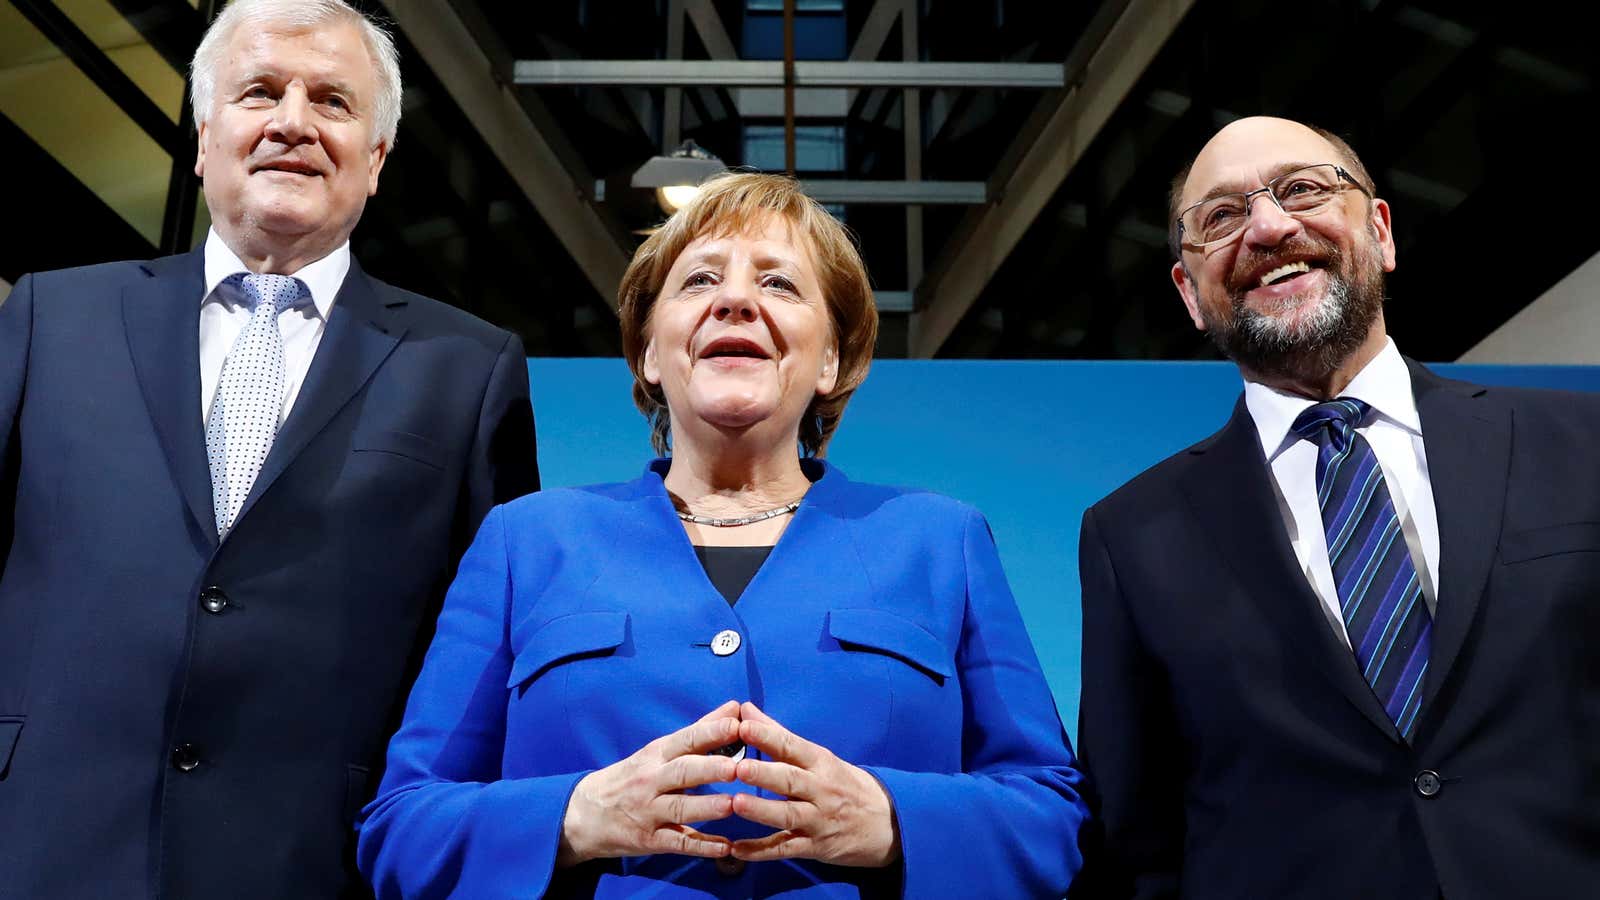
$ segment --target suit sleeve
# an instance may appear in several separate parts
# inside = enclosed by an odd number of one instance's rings
[[[380,898],[542,896],[552,880],[566,806],[573,789],[586,772],[520,779],[501,778],[511,653],[508,634],[511,590],[503,509],[494,509],[464,557],[446,601],[433,642],[409,700],[402,726],[390,744],[386,772],[376,799],[362,811],[357,853],[358,865]]]
[[[1082,861],[1076,838],[1088,810],[1078,794],[1081,777],[1050,692],[1007,583],[987,523],[974,511],[965,522],[963,545],[967,575],[965,612],[956,664],[964,702],[963,772],[935,773],[868,767],[891,795],[901,837],[904,896],[1062,897]]]
[[[455,549],[458,556],[492,507],[538,490],[540,485],[536,458],[535,429],[530,397],[527,363],[521,340],[509,334],[496,359],[483,397],[472,453],[467,466],[463,491],[463,516]]]
[[[1164,672],[1145,647],[1125,603],[1109,551],[1091,507],[1084,517],[1080,541],[1083,633],[1079,745],[1091,785],[1087,793],[1093,815],[1086,839],[1086,866],[1072,898],[1172,898],[1178,896],[1184,831],[1182,761],[1175,749],[1182,746]]]
[[[18,426],[25,389],[31,339],[33,306],[33,275],[25,275],[14,287],[6,299],[0,301],[0,573],[3,573],[12,538],[20,460],[18,441]]]

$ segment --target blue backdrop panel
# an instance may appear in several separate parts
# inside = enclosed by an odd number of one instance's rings
[[[1235,368],[1225,363],[1135,362],[917,361],[884,360],[875,364],[869,379],[850,404],[828,457],[854,480],[926,487],[974,504],[988,516],[1017,600],[1068,728],[1075,733],[1078,698],[1080,631],[1077,538],[1083,509],[1153,463],[1213,433],[1226,421],[1242,387]],[[631,373],[619,359],[532,359],[529,365],[538,431],[540,472],[548,488],[635,478],[652,455],[646,422],[631,403]],[[1600,368],[1552,366],[1521,367],[1444,365],[1435,368],[1442,375],[1480,383],[1600,391]]]

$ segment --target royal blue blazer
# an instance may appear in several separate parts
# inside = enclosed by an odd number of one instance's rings
[[[971,508],[936,494],[854,483],[825,462],[804,461],[814,485],[766,563],[732,607],[708,581],[662,485],[669,461],[658,460],[635,482],[539,493],[493,509],[461,564],[400,729],[390,744],[387,769],[376,799],[364,810],[357,859],[380,897],[863,897],[1061,897],[1081,863],[1077,835],[1086,813],[1074,758],[982,516]],[[693,721],[729,699],[753,701],[787,728],[876,775],[894,802],[904,859],[887,870],[855,869],[802,860],[756,863],[725,873],[711,860],[668,854],[593,862],[558,872],[555,862],[566,804],[578,779]],[[737,839],[772,829],[733,817],[702,828]],[[742,638],[735,653],[716,656],[709,643],[726,629]],[[752,791],[736,782],[705,790]]]

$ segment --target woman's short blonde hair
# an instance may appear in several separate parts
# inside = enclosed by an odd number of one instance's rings
[[[763,226],[769,217],[777,216],[806,241],[817,271],[838,353],[838,378],[831,393],[813,398],[799,427],[799,441],[806,455],[817,455],[827,446],[849,400],[868,373],[878,330],[878,316],[868,276],[853,238],[832,215],[803,193],[798,182],[789,176],[747,172],[727,172],[708,179],[695,199],[678,211],[640,246],[622,279],[618,295],[624,355],[634,375],[633,396],[636,404],[651,422],[653,447],[660,453],[668,452],[670,420],[663,389],[645,379],[642,365],[652,310],[673,264],[689,245],[700,238],[745,234]]]

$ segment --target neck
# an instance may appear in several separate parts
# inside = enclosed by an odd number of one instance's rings
[[[1380,313],[1374,320],[1364,341],[1343,360],[1331,369],[1312,372],[1261,373],[1242,366],[1240,371],[1247,380],[1263,384],[1281,392],[1297,395],[1320,402],[1337,398],[1350,383],[1384,348],[1387,338],[1384,320]]]
[[[797,449],[797,432],[791,430],[786,441],[755,442],[750,428],[735,434],[714,430],[703,434],[697,429],[681,429],[676,421],[673,426],[674,444],[671,467],[665,479],[665,487],[687,510],[700,515],[733,517],[767,510],[800,498],[811,485],[800,466]]]
[[[315,234],[283,236],[258,233],[248,238],[227,234],[219,227],[218,234],[251,273],[262,274],[293,275],[305,267],[327,256],[343,243],[347,234],[330,243],[326,235]]]

